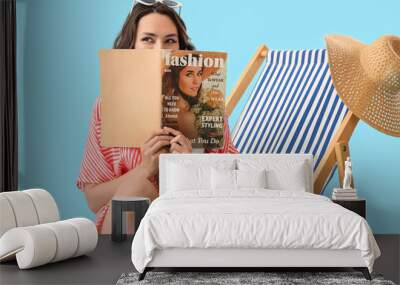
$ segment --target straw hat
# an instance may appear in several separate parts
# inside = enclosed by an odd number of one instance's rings
[[[334,85],[340,97],[348,108],[358,117],[375,128],[387,134],[395,136],[400,136],[400,37],[392,36],[382,36],[370,45],[366,45],[348,36],[330,35],[325,38],[327,47],[330,70]]]

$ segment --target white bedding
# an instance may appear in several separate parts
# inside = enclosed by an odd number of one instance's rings
[[[365,219],[354,213],[332,202],[326,197],[305,192],[293,191],[283,191],[259,189],[242,189],[238,191],[226,191],[218,190],[218,192],[198,191],[173,192],[162,195],[152,203],[141,223],[134,238],[132,246],[132,261],[136,269],[141,273],[152,258],[155,249],[176,248],[270,248],[279,249],[283,248],[296,249],[358,249],[371,273],[374,261],[380,254],[379,248]]]

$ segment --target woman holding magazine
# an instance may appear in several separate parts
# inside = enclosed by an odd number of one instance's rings
[[[164,128],[157,131],[139,148],[119,147],[101,147],[100,142],[101,120],[100,115],[101,101],[98,97],[95,102],[89,129],[88,138],[83,157],[79,177],[77,181],[77,187],[83,191],[90,208],[96,215],[96,223],[99,233],[111,233],[111,217],[110,204],[113,196],[144,196],[152,200],[158,197],[158,158],[161,153],[192,153],[192,147],[189,139],[180,132],[171,128]],[[174,9],[180,8],[181,4],[175,1],[137,0],[132,9],[114,43],[114,49],[173,49],[193,50],[194,46],[191,43],[183,21]],[[225,131],[224,135],[225,143],[223,148],[214,150],[204,150],[210,153],[237,153],[236,149],[231,142],[227,122],[225,117]],[[131,131],[135,131],[134,125]]]

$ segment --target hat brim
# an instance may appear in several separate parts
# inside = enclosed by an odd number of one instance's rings
[[[350,37],[338,35],[330,35],[325,38],[328,55],[328,60],[330,67],[330,71],[334,86],[340,98],[349,109],[358,117],[371,126],[387,134],[395,136],[400,136],[400,129],[397,121],[398,115],[398,110],[391,108],[391,102],[386,102],[389,96],[382,96],[385,91],[373,80],[370,79],[363,68],[360,58],[362,50],[368,46]]]

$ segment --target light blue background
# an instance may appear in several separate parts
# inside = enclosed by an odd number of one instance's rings
[[[110,48],[131,6],[131,0],[17,0],[17,65],[19,117],[19,173],[21,189],[39,187],[49,190],[55,198],[59,206],[62,218],[80,216],[95,217],[88,208],[84,196],[75,186],[85,145],[93,102],[99,93],[99,69],[97,53],[100,48]],[[229,53],[228,74],[228,92],[232,88],[259,45],[264,43],[274,49],[324,48],[323,36],[331,33],[347,34],[368,44],[384,33],[400,35],[399,13],[400,4],[399,0],[373,1],[350,1],[346,0],[326,1],[273,1],[183,0],[182,16],[185,20],[190,34],[198,50],[224,50]],[[367,199],[368,221],[375,233],[400,233],[400,139],[384,135],[360,121],[350,142],[354,176],[359,195]],[[248,96],[248,91],[230,118],[230,126],[234,126]],[[336,175],[327,188],[326,195],[330,195],[330,189],[338,184]]]

